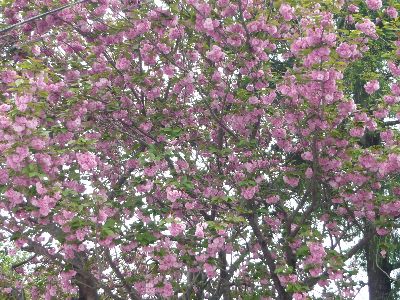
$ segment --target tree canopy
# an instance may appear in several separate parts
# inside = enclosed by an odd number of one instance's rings
[[[371,300],[397,299],[396,271],[400,266],[397,228],[400,214],[400,82],[400,3],[396,0],[290,0],[284,1],[232,0],[104,0],[94,1],[40,0],[1,0],[0,5],[0,169],[0,238],[8,245],[0,279],[0,291],[7,297],[34,299],[236,299],[259,300],[353,299],[363,284],[368,284]],[[357,276],[363,266],[369,281],[362,284]]]

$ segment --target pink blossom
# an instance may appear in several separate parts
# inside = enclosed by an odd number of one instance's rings
[[[3,103],[3,104],[0,105],[0,112],[6,112],[10,110],[11,109],[11,105]]]
[[[182,223],[178,223],[180,224],[174,222],[174,223],[171,224],[169,228],[170,234],[173,236],[177,236],[183,233],[186,227],[186,225]]]
[[[258,190],[258,187],[256,186],[251,186],[253,187],[244,188],[241,193],[241,194],[245,199],[249,200],[253,198],[255,194]]]
[[[373,81],[368,81],[364,86],[365,91],[369,94],[371,95],[372,94],[376,91],[379,90],[380,86],[379,82],[376,80],[371,80]]]
[[[359,7],[353,4],[350,4],[348,7],[348,11],[351,13],[358,13],[359,11]]]
[[[78,117],[73,120],[68,120],[66,125],[69,131],[74,131],[78,129],[81,125],[81,119],[82,118]]]
[[[293,19],[294,17],[294,8],[293,8],[288,4],[285,3],[280,5],[279,11],[282,16],[285,20],[285,21],[289,21]]]
[[[174,294],[173,288],[171,284],[169,283],[165,283],[161,289],[161,293],[160,291],[162,297],[169,298],[173,296]]]
[[[286,130],[282,128],[277,128],[272,131],[272,135],[273,137],[278,139],[282,139],[286,137]]]
[[[43,187],[43,185],[39,182],[37,182],[35,186],[36,187],[36,191],[37,191],[39,195],[43,195],[47,193],[47,189]]]
[[[390,18],[394,19],[398,17],[398,12],[395,7],[391,6],[386,9],[386,13]]]
[[[311,178],[313,177],[313,172],[312,167],[311,169],[310,167],[306,169],[305,174],[306,178],[310,179]]]
[[[380,0],[366,0],[367,7],[371,10],[377,10],[381,8],[382,6],[382,1]]]
[[[382,131],[380,134],[381,139],[386,143],[392,144],[394,141],[394,136],[393,131],[389,130],[385,130],[387,131]]]
[[[214,26],[213,21],[211,18],[207,18],[203,23],[204,30],[205,28],[207,31],[211,31],[214,30]]]
[[[116,67],[117,69],[122,71],[123,70],[127,70],[130,66],[130,62],[127,58],[123,57],[119,58],[116,62]]]
[[[22,112],[26,110],[28,106],[27,106],[33,99],[32,95],[29,94],[21,96],[17,97],[16,97],[15,101],[16,107],[17,105],[18,110],[22,111]]]
[[[92,154],[92,153],[87,152],[85,153],[77,153],[76,155],[78,163],[83,171],[87,171],[92,169],[96,167],[97,166],[96,155]]]
[[[268,197],[265,201],[269,204],[273,204],[279,202],[280,198],[279,195],[275,195]]]
[[[303,293],[299,293],[297,292],[293,294],[293,299],[296,300],[306,300],[307,298],[307,296]]]
[[[299,183],[299,178],[293,177],[284,176],[283,178],[284,182],[292,187],[296,187]]]
[[[396,83],[392,83],[394,84],[391,84],[391,92],[392,92],[394,96],[400,96],[400,84]]]
[[[382,236],[386,235],[390,232],[389,230],[384,228],[378,228],[380,227],[376,228],[376,231],[378,235]]]
[[[322,270],[319,266],[318,268],[314,268],[309,270],[309,272],[312,277],[318,277],[322,272]]]
[[[350,132],[350,136],[355,137],[362,137],[364,135],[365,129],[364,127],[353,127],[355,128],[351,128],[349,134]]]
[[[35,56],[39,56],[41,52],[41,50],[39,46],[38,45],[34,45],[31,50],[32,50],[32,52]]]
[[[14,82],[17,77],[17,72],[13,70],[7,70],[0,73],[0,81],[1,81],[7,84]]]
[[[207,58],[216,63],[217,63],[223,60],[225,56],[225,55],[220,47],[216,45],[213,45],[211,49],[211,50],[206,53]]]
[[[177,190],[172,189],[171,187],[167,187],[166,191],[167,193],[167,199],[172,202],[174,202],[178,199],[182,197],[182,192],[181,192]]]
[[[7,169],[0,169],[0,185],[2,185],[6,184],[9,178],[9,174]]]
[[[204,238],[205,234],[204,236],[204,229],[207,228],[207,223],[198,223],[196,226],[195,236],[199,238]]]
[[[313,154],[309,151],[302,153],[301,156],[304,160],[311,161],[313,160]]]
[[[357,45],[353,44],[349,44],[345,42],[342,42],[336,49],[336,50],[340,57],[343,58],[347,59],[356,57],[358,54]]]
[[[369,19],[365,18],[363,18],[363,22],[362,23],[358,23],[355,25],[356,29],[360,30],[361,31],[366,35],[371,37],[375,39],[379,38],[378,37],[376,33],[376,27],[374,23]]]
[[[208,278],[211,278],[216,276],[216,267],[213,265],[206,263],[204,265],[204,269]]]
[[[331,269],[329,269],[328,272],[329,279],[334,280],[339,280],[343,278],[343,274],[342,271],[335,271]]]
[[[56,200],[56,199],[50,197],[46,195],[46,196],[43,197],[39,199],[34,199],[31,201],[33,205],[37,206],[39,209],[40,214],[43,216],[47,216],[50,212],[51,209],[55,206]]]
[[[71,280],[76,274],[77,272],[74,270],[68,270],[70,271],[60,273],[62,289],[66,292],[72,293],[76,291],[76,288],[72,285]]]
[[[4,196],[6,196],[10,202],[12,207],[14,207],[19,204],[23,203],[23,195],[19,192],[12,189],[8,189],[4,194]]]

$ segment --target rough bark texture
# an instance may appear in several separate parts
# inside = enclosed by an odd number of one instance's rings
[[[378,237],[373,237],[370,241],[365,248],[365,255],[367,263],[368,286],[369,290],[369,300],[388,300],[391,292],[391,281],[389,275],[391,270],[389,262],[387,257],[383,258],[379,251],[378,245],[379,239]],[[367,230],[374,230],[371,228]]]
[[[76,276],[77,283],[79,290],[79,300],[99,300],[99,295],[98,297],[97,289],[93,281],[85,277],[84,277],[78,273]]]
[[[365,256],[367,264],[368,285],[369,293],[369,300],[389,300],[391,292],[391,282],[390,278],[391,266],[388,260],[388,256],[384,257],[379,253],[379,238],[376,233],[376,229],[372,224],[368,224],[365,230],[365,235],[374,235],[365,246]],[[373,146],[380,145],[381,143],[379,132],[373,132],[367,131],[361,139],[362,146],[367,148]]]

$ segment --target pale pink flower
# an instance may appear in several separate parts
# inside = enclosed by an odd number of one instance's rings
[[[275,195],[268,197],[265,201],[269,204],[273,204],[279,202],[280,198],[279,195]]]
[[[373,94],[375,91],[379,90],[380,86],[378,80],[370,80],[372,81],[368,81],[364,86],[365,91],[369,94]]]
[[[182,197],[182,192],[181,192],[177,190],[172,189],[171,187],[167,187],[166,191],[167,193],[167,199],[172,202],[174,202],[178,199]]]
[[[349,134],[350,132],[350,136],[355,137],[362,137],[364,135],[365,129],[366,128],[360,127],[354,127],[356,128],[351,128]]]
[[[350,4],[348,7],[348,11],[351,13],[358,13],[359,11],[359,7],[353,4]]]
[[[355,25],[356,29],[361,31],[366,35],[372,37],[373,39],[377,39],[378,37],[376,33],[376,27],[374,23],[369,19],[368,18],[364,18],[362,23],[358,23]]]
[[[124,57],[119,58],[116,62],[116,67],[117,69],[123,71],[121,70],[125,70],[129,69],[130,65],[130,61]]]
[[[204,264],[204,269],[208,278],[211,278],[216,276],[216,267],[207,263]]]
[[[313,177],[313,170],[311,168],[307,168],[305,172],[306,179],[307,178],[309,179]]]
[[[94,154],[87,152],[85,153],[77,153],[76,155],[78,163],[83,171],[87,171],[93,169],[97,166],[96,156]]]
[[[293,177],[284,176],[283,178],[284,182],[292,187],[296,187],[299,183],[299,178]]]
[[[173,236],[177,236],[183,233],[186,227],[186,225],[182,223],[172,223],[169,228],[170,234]]]
[[[391,6],[386,9],[386,13],[390,18],[394,19],[398,17],[398,12],[395,7]]]
[[[199,238],[204,238],[205,234],[204,236],[204,229],[207,228],[207,223],[200,223],[196,225],[196,227],[195,236]]]
[[[211,50],[206,53],[207,58],[216,63],[221,61],[224,59],[225,55],[220,47],[216,45],[213,45],[211,49]]]
[[[285,3],[280,6],[279,11],[282,16],[285,20],[285,21],[289,21],[293,19],[294,17],[294,8],[293,8],[288,4]]]
[[[258,187],[256,186],[251,186],[253,187],[249,187],[242,190],[241,194],[245,199],[249,200],[253,198],[255,194],[258,190]]]
[[[390,231],[388,229],[382,228],[376,228],[376,231],[378,235],[382,236],[387,235]]]
[[[336,52],[338,53],[341,58],[343,58],[347,59],[356,57],[359,53],[359,52],[357,49],[357,45],[353,44],[349,44],[345,42],[343,42],[336,48]]]
[[[381,8],[382,6],[382,1],[380,0],[366,0],[367,7],[371,10],[377,10]]]
[[[162,297],[169,298],[173,296],[174,294],[173,288],[171,284],[169,283],[165,283],[161,289],[161,293],[160,291]]]
[[[204,30],[205,29],[207,30],[210,31],[214,30],[214,26],[213,21],[211,18],[207,18],[203,23]]]

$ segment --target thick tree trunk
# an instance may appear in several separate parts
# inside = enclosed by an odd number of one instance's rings
[[[98,295],[96,286],[94,282],[88,278],[84,277],[78,273],[76,276],[77,283],[76,283],[79,289],[79,300],[99,300],[99,296]]]
[[[391,271],[389,262],[387,257],[382,257],[382,256],[378,247],[379,239],[378,237],[373,237],[370,241],[365,248],[365,253],[367,264],[368,283],[369,293],[369,300],[388,300],[391,292],[391,281],[389,277],[390,271]],[[370,231],[375,229],[371,228]]]

